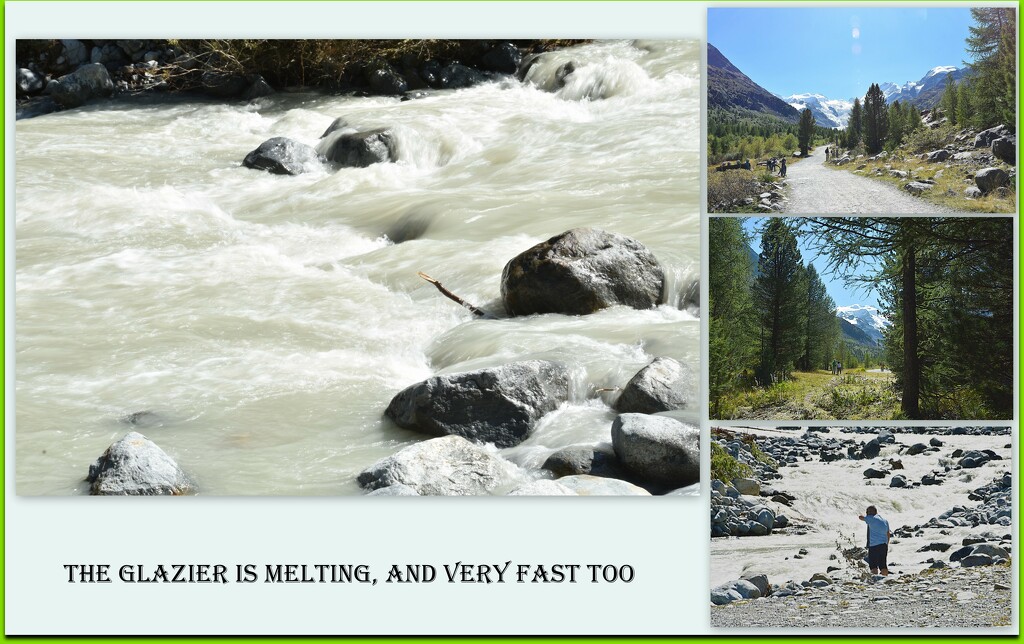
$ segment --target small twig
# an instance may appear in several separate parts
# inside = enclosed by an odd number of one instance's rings
[[[435,286],[443,295],[459,304],[470,311],[476,316],[484,318],[491,318],[493,317],[481,309],[467,302],[447,289],[437,280],[422,272],[418,272],[418,276]]]

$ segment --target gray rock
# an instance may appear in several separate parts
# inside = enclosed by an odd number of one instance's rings
[[[424,441],[403,449],[391,456],[379,461],[359,474],[357,481],[361,487],[370,490],[401,484],[411,487],[420,495],[437,496],[486,495],[511,482],[518,473],[517,467],[494,452],[458,436],[448,436]]]
[[[988,193],[1000,187],[1009,186],[1010,182],[1008,173],[1000,168],[994,167],[989,167],[978,171],[975,176],[975,182],[978,188],[984,193]]]
[[[470,372],[436,376],[407,388],[393,398],[385,413],[401,427],[439,436],[451,434],[504,447],[516,446],[528,436],[539,418],[568,399],[569,373],[564,364],[545,361],[526,361]]]
[[[398,483],[376,489],[368,493],[366,496],[419,496],[419,493],[414,488],[402,483]]]
[[[616,410],[622,413],[643,413],[648,414],[685,408],[696,388],[696,375],[692,369],[669,357],[659,357],[636,373],[624,388],[615,405]]]
[[[905,179],[909,178],[909,172],[900,170],[890,170],[889,175],[896,178]]]
[[[920,454],[927,450],[927,446],[922,443],[915,443],[909,447],[907,451],[907,455],[912,456]]]
[[[976,186],[971,186],[966,188],[964,192],[965,197],[971,199],[975,199],[980,198],[983,194],[982,190]]]
[[[510,75],[515,75],[522,60],[522,55],[518,48],[509,41],[497,43],[480,57],[480,67],[485,70]]]
[[[939,447],[943,446],[943,442],[939,439],[936,437],[932,437],[929,442],[929,445],[935,447]]]
[[[908,183],[904,186],[904,190],[912,194],[919,195],[933,188],[931,184],[915,181]]]
[[[550,471],[557,477],[584,474],[613,478],[625,478],[627,473],[624,467],[620,464],[614,451],[610,445],[605,444],[597,446],[575,445],[561,449],[552,454],[544,463],[542,467]]]
[[[90,52],[80,40],[68,39],[62,39],[63,51],[65,57],[70,67],[74,68],[85,63],[89,60]]]
[[[758,590],[761,597],[766,597],[770,595],[772,591],[772,587],[768,580],[767,576],[763,574],[746,574],[741,577],[741,580],[746,581],[754,585]]]
[[[870,479],[879,479],[887,477],[891,473],[887,470],[881,470],[873,468],[867,468],[863,473],[864,477]]]
[[[739,593],[728,584],[711,589],[710,594],[710,600],[713,605],[725,605],[742,598]]]
[[[207,71],[200,76],[199,89],[207,95],[222,99],[238,99],[250,87],[251,83],[245,76],[238,74]]]
[[[397,147],[393,131],[384,127],[372,130],[353,133],[335,132],[325,137],[317,146],[316,150],[330,161],[345,167],[366,167],[375,163],[392,162],[397,159]]]
[[[269,96],[275,93],[274,89],[267,83],[263,77],[259,75],[255,75],[248,88],[242,92],[241,96],[244,100],[251,101],[262,97]]]
[[[879,440],[876,438],[865,443],[861,451],[864,458],[869,459],[875,458],[879,455],[881,446]]]
[[[383,95],[399,95],[405,93],[409,88],[408,83],[404,77],[393,69],[391,66],[385,63],[372,68],[367,71],[367,82],[372,92]]]
[[[731,481],[732,486],[742,495],[755,496],[760,496],[760,485],[757,480],[748,478],[736,478]]]
[[[763,506],[758,509],[755,509],[755,515],[754,520],[765,527],[770,534],[775,525],[775,514],[768,508]]]
[[[1015,165],[1016,161],[1016,154],[1015,137],[1002,137],[993,141],[991,149],[994,156],[1008,164]]]
[[[974,148],[986,148],[990,147],[996,139],[1008,136],[1011,134],[1007,125],[998,125],[998,126],[982,131],[975,136],[974,143]]]
[[[444,67],[437,76],[437,87],[441,89],[459,89],[469,87],[486,81],[488,77],[483,73],[479,71],[458,63],[453,63]]]
[[[73,72],[51,82],[47,88],[49,94],[58,104],[65,108],[71,108],[78,107],[93,99],[109,97],[114,92],[114,85],[106,68],[100,64],[88,64],[80,67]]]
[[[507,496],[577,496],[577,493],[571,488],[549,479],[540,479],[520,486],[509,492]]]
[[[992,565],[994,562],[993,558],[988,555],[982,554],[972,554],[963,558],[960,562],[962,567],[971,567]]]
[[[1001,547],[987,543],[982,543],[980,544],[976,544],[970,554],[973,555],[986,555],[992,557],[993,559],[998,558],[1009,559],[1009,554],[1007,550]]]
[[[939,149],[932,152],[928,154],[927,159],[930,162],[943,162],[950,158],[950,154],[947,150],[943,149]]]
[[[612,444],[619,461],[631,472],[642,481],[669,488],[677,488],[698,482],[700,477],[699,438],[699,428],[670,418],[640,414],[620,414],[612,424]]]
[[[640,309],[651,309],[661,301],[664,279],[663,270],[654,255],[638,241],[618,234],[590,228],[578,228],[562,233],[525,251],[508,262],[504,268],[501,280],[501,293],[506,310],[512,315],[525,315],[539,313],[588,314],[607,307],[621,304]]]
[[[349,123],[346,118],[342,117],[337,117],[330,125],[320,137],[322,139],[326,137],[333,132],[346,128],[350,127]]]
[[[907,487],[908,482],[906,477],[902,475],[896,475],[891,479],[890,483],[890,487],[897,488],[903,488]]]
[[[195,484],[180,468],[174,460],[155,444],[138,432],[130,432],[110,446],[89,469],[87,480],[91,484],[90,495],[182,495],[196,493]]]
[[[311,147],[284,137],[274,137],[264,142],[256,149],[250,152],[243,160],[243,165],[249,168],[267,171],[274,174],[297,175],[315,170],[321,167],[325,160]]]
[[[761,597],[761,593],[758,587],[750,581],[743,579],[730,582],[729,586],[738,593],[742,599],[756,599]]]
[[[579,496],[651,496],[647,490],[622,480],[586,475],[574,475],[561,478],[556,482],[572,490]]]

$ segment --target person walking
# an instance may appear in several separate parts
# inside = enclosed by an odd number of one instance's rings
[[[888,521],[877,514],[877,508],[872,505],[867,507],[865,515],[859,515],[859,519],[865,522],[867,526],[868,565],[872,574],[890,575],[887,564],[888,546],[892,535]]]
[[[787,174],[787,166],[786,159],[782,157],[780,165],[780,177],[785,178]]]

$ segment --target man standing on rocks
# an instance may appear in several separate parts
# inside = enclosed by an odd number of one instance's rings
[[[892,535],[888,521],[877,515],[877,508],[873,505],[866,508],[866,515],[859,515],[859,519],[865,522],[868,528],[868,565],[872,573],[888,576],[887,557],[888,545]]]

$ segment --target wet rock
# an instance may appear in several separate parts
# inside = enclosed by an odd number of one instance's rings
[[[62,39],[61,42],[63,46],[63,54],[67,61],[67,64],[73,69],[85,63],[89,60],[90,53],[83,42],[79,40],[69,39]]]
[[[654,308],[661,300],[664,278],[663,270],[654,255],[644,246],[635,240],[618,234],[590,228],[577,228],[553,237],[525,251],[506,264],[502,273],[501,292],[506,309],[512,315],[525,315],[537,313],[589,314],[607,307],[621,304],[640,309]]]
[[[419,496],[419,493],[412,487],[402,483],[398,483],[378,488],[368,493],[367,496]]]
[[[696,375],[691,368],[669,357],[659,357],[643,368],[627,383],[615,405],[616,410],[622,413],[643,413],[648,414],[685,408],[696,386]]]
[[[557,479],[558,483],[572,490],[579,496],[651,496],[648,491],[640,487],[619,479],[608,478],[585,475],[573,475]]]
[[[507,496],[577,496],[577,493],[569,487],[561,484],[559,482],[547,479],[540,479],[518,487],[509,492]]]
[[[111,96],[114,90],[114,85],[106,68],[100,64],[88,64],[80,67],[71,73],[61,77],[47,86],[47,92],[56,103],[65,108],[71,108],[78,107],[93,99],[104,98]]]
[[[561,449],[549,456],[542,467],[550,471],[557,477],[584,474],[613,478],[626,478],[626,469],[619,463],[618,459],[610,445],[605,444],[597,446],[576,445]]]
[[[881,470],[873,468],[867,468],[863,473],[864,477],[870,479],[879,479],[887,477],[891,473],[886,470]]]
[[[87,480],[91,484],[90,495],[183,495],[196,493],[196,486],[171,457],[146,437],[136,432],[130,432],[110,446],[89,469]]]
[[[510,42],[501,42],[496,44],[492,47],[480,57],[480,65],[481,69],[498,73],[512,75],[516,73],[522,60],[522,55],[518,48]]]
[[[994,167],[989,167],[978,171],[975,176],[975,182],[978,188],[984,193],[988,193],[1000,187],[1009,186],[1010,182],[1008,173],[1000,168]]]
[[[890,487],[897,488],[903,488],[907,487],[908,483],[907,478],[902,475],[896,475],[891,479],[890,483]]]
[[[384,127],[368,131],[352,133],[335,132],[324,137],[316,148],[317,152],[323,155],[327,160],[345,167],[366,167],[375,163],[392,162],[397,159],[397,147],[393,131]]]
[[[469,372],[436,376],[404,389],[393,398],[385,413],[401,427],[439,436],[453,434],[477,441],[493,443],[501,448],[519,444],[528,436],[539,418],[568,399],[569,373],[564,364],[545,361],[527,361]]]
[[[458,89],[470,87],[486,81],[489,78],[485,74],[477,70],[458,63],[453,63],[444,67],[437,76],[437,87],[441,89]]]
[[[907,455],[914,456],[922,453],[927,450],[927,446],[922,443],[915,443],[909,447],[907,451]]]
[[[382,64],[368,70],[366,80],[372,92],[376,94],[393,96],[405,93],[409,88],[408,83],[404,77],[387,64]]]
[[[27,68],[18,68],[16,76],[16,81],[17,95],[20,97],[39,94],[43,91],[45,84],[45,77]]]
[[[927,474],[922,477],[921,484],[927,486],[938,485],[942,485],[942,479],[938,477],[933,474]]]
[[[263,77],[258,75],[254,75],[247,89],[242,92],[241,96],[244,100],[251,101],[262,97],[269,96],[275,93],[274,89],[267,83]]]
[[[320,138],[322,139],[326,137],[333,132],[349,127],[350,127],[349,123],[346,118],[342,117],[337,117],[329,126],[321,136]]]
[[[879,455],[881,446],[879,440],[876,438],[865,443],[861,451],[864,459],[873,459]]]
[[[936,437],[932,437],[929,441],[929,445],[935,447],[940,447],[944,444],[941,440]]]
[[[700,477],[699,440],[699,428],[670,418],[640,414],[621,414],[613,423],[611,432],[613,448],[623,466],[642,481],[668,488],[676,488],[697,483]]]
[[[961,459],[957,463],[961,468],[968,469],[980,467],[991,460],[992,460],[992,455],[982,451],[972,450],[965,453]]]
[[[212,97],[223,99],[233,99],[240,98],[245,91],[250,87],[251,83],[245,76],[238,74],[207,71],[202,73],[199,90]]]
[[[243,160],[243,165],[249,168],[268,171],[273,174],[297,175],[315,170],[321,167],[325,160],[312,147],[284,137],[274,137],[264,142],[256,149],[250,152]]]
[[[403,449],[391,456],[379,461],[359,474],[356,482],[365,489],[372,490],[402,484],[414,489],[419,495],[434,496],[484,495],[510,483],[518,473],[518,468],[491,450],[473,443],[459,436],[447,436],[424,441]]]
[[[962,567],[966,567],[987,566],[995,563],[992,557],[984,554],[972,554],[963,558],[960,562]]]

